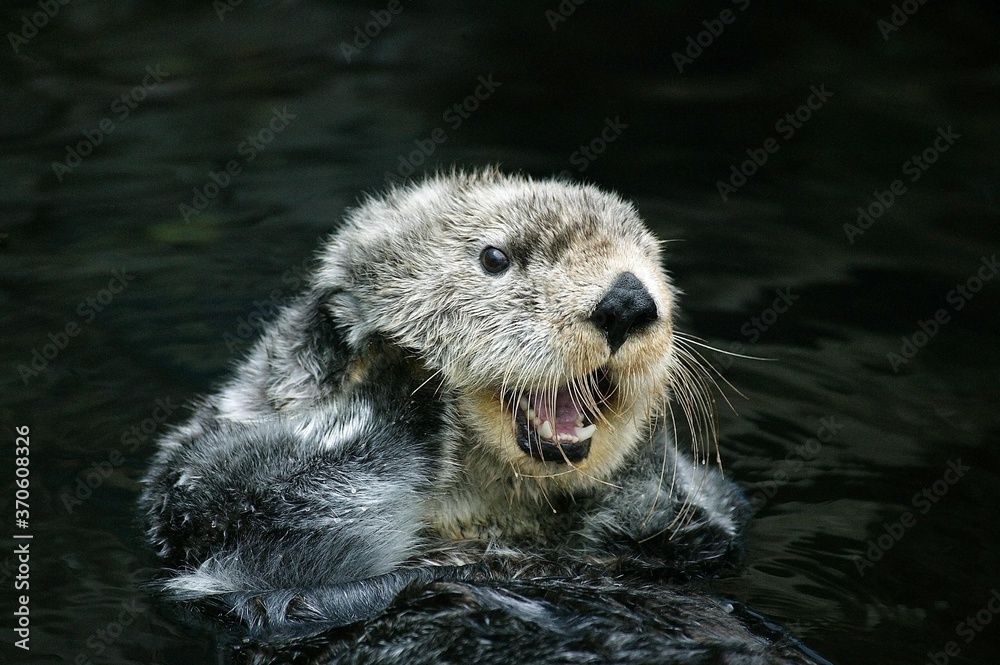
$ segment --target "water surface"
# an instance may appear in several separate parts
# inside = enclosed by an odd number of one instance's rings
[[[704,4],[587,2],[554,20],[559,3],[407,3],[366,43],[352,40],[387,3],[241,1],[219,16],[212,2],[74,2],[62,6],[32,38],[0,48],[0,313],[3,353],[0,410],[4,424],[31,428],[31,660],[4,640],[5,662],[144,663],[209,662],[214,647],[157,607],[140,587],[157,565],[143,544],[133,505],[156,432],[186,417],[185,401],[221,381],[276,306],[298,289],[319,238],[335,228],[344,208],[406,171],[494,163],[542,177],[565,171],[631,198],[668,247],[668,267],[683,290],[681,328],[721,349],[772,360],[748,360],[705,351],[724,379],[721,425],[724,466],[759,504],[746,572],[717,586],[793,629],[834,662],[923,663],[954,641],[949,663],[994,663],[1000,628],[987,604],[999,587],[998,335],[1000,282],[988,266],[998,250],[1000,108],[997,9],[987,2],[927,2],[884,38],[878,22],[892,15],[891,3]],[[677,57],[725,8],[733,20],[678,72]],[[19,34],[39,5],[20,1],[0,11],[2,31]],[[0,558],[4,623],[11,626],[13,559],[8,547]],[[763,151],[768,159],[740,184],[731,171]],[[3,468],[13,469],[13,433],[7,429]],[[858,234],[859,206],[874,213]]]

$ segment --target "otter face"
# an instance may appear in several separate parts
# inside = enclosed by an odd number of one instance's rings
[[[651,420],[664,407],[675,359],[672,330],[673,290],[660,265],[659,244],[645,228],[631,205],[595,188],[550,181],[538,182],[494,173],[442,176],[367,203],[354,212],[327,248],[317,284],[340,287],[332,305],[335,317],[347,325],[349,342],[359,345],[370,335],[379,335],[419,355],[454,402],[469,451],[499,459],[498,469],[578,485],[607,477],[648,434]]]

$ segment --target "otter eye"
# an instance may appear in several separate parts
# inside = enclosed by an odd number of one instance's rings
[[[510,262],[506,254],[500,249],[491,246],[484,249],[480,256],[480,261],[482,266],[488,273],[495,274],[500,274],[509,268]]]

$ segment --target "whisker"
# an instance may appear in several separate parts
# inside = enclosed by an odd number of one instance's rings
[[[722,354],[746,359],[764,361],[776,361],[776,358],[767,358],[751,356],[723,350],[712,346],[706,343],[702,339],[687,333],[678,330],[674,330],[674,334],[679,337],[692,344],[703,347]]]
[[[711,377],[709,370],[713,372],[729,386],[735,392],[745,399],[749,399],[737,388],[720,372],[697,350],[683,346],[688,341],[679,339],[677,349],[678,353],[683,354],[685,358],[689,359],[698,370],[706,375],[719,390],[732,410],[736,412],[735,408],[722,391],[715,379]]]

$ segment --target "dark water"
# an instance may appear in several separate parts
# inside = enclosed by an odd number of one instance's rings
[[[539,176],[566,171],[631,197],[669,246],[669,267],[685,292],[682,328],[723,349],[775,360],[753,361],[708,352],[737,411],[722,411],[724,465],[760,505],[747,571],[717,586],[790,627],[812,646],[838,663],[997,663],[1000,556],[998,435],[1000,284],[990,263],[1000,249],[1000,69],[996,4],[939,0],[904,3],[890,32],[892,3],[635,3],[585,2],[557,22],[558,3],[400,3],[336,3],[244,0],[219,16],[211,1],[172,3],[69,1],[34,33],[22,21],[41,10],[32,2],[4,3],[0,52],[0,329],[4,547],[0,556],[3,663],[198,663],[214,659],[211,643],[167,617],[138,587],[157,565],[143,546],[132,507],[154,432],[186,416],[179,404],[221,379],[275,305],[295,291],[318,236],[334,228],[344,208],[394,174],[452,164],[472,166],[495,162]],[[14,648],[15,575],[13,533],[31,533],[30,653]],[[13,523],[14,426],[30,426],[30,524],[25,530]],[[728,194],[724,202],[717,183],[753,156],[766,163]],[[375,10],[385,24],[370,40],[344,49]],[[702,50],[678,71],[674,56],[707,29]],[[852,232],[862,205],[880,216]]]

